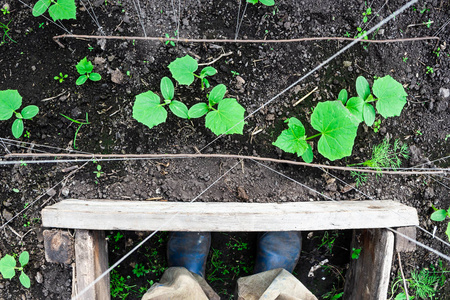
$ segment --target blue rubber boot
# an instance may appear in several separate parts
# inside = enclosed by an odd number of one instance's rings
[[[254,271],[254,273],[258,273],[278,268],[282,268],[292,273],[297,263],[300,256],[302,239],[300,232],[266,232],[258,237],[258,245],[256,261]]]
[[[211,241],[211,234],[208,232],[172,232],[169,238],[167,248],[167,254],[169,267],[183,267],[192,272],[204,277],[207,257],[210,249]]]

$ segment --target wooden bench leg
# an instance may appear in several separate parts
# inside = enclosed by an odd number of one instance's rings
[[[75,291],[73,291],[73,296],[75,296],[83,290],[99,276],[108,269],[108,254],[104,231],[76,230],[75,237],[75,268],[76,280]],[[89,300],[110,300],[110,279],[109,274],[104,277],[83,295],[80,299]]]
[[[390,274],[393,256],[394,244],[394,234],[386,229],[368,229],[366,230],[354,230],[353,237],[352,248],[358,249],[362,249],[358,259],[352,259],[349,269],[347,273],[343,299],[358,300],[383,300],[387,299],[387,294],[389,286]]]

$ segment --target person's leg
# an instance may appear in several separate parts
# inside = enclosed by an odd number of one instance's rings
[[[164,273],[159,283],[155,283],[142,298],[144,300],[158,300],[162,299],[185,300],[220,299],[219,297],[206,282],[203,277],[205,273],[205,267],[211,241],[211,237],[210,233],[187,232],[173,232],[170,235],[167,247],[167,254],[169,267]]]
[[[258,244],[256,261],[253,275],[241,278],[237,281],[237,299],[241,300],[266,299],[291,300],[295,299],[312,300],[318,299],[295,277],[291,273],[297,264],[301,250],[301,236],[300,232],[267,232],[258,236]]]

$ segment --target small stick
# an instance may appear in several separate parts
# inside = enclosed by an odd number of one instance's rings
[[[434,21],[429,21],[427,22],[415,24],[411,24],[407,26],[408,28],[411,27],[419,26],[430,25],[434,23]]]
[[[58,95],[48,98],[43,99],[41,100],[42,102],[51,100],[59,97],[66,93],[66,91],[64,91]]]
[[[234,53],[230,51],[230,52],[225,53],[220,55],[219,57],[208,63],[202,63],[197,65],[199,66],[203,66],[210,65],[214,63],[220,59],[225,56],[228,56]]]
[[[21,241],[23,237],[24,236],[22,236],[18,233],[10,226],[8,224],[8,228],[15,234],[20,238]]]
[[[318,90],[318,87],[315,87],[312,91],[307,94],[295,103],[293,104],[294,108],[296,106],[309,96],[313,93]]]
[[[406,297],[406,300],[409,300],[409,296],[407,287],[405,277],[403,271],[401,260],[401,257],[399,252],[397,252],[398,257],[399,261],[399,265],[403,281]]]

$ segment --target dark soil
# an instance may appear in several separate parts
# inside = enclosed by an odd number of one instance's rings
[[[95,40],[62,39],[63,49],[51,39],[65,31],[42,18],[35,18],[24,4],[33,5],[35,1],[8,1],[10,14],[0,14],[0,22],[9,26],[8,34],[16,43],[0,32],[0,90],[17,89],[23,98],[23,106],[31,104],[39,106],[40,114],[24,123],[29,135],[16,140],[11,135],[12,120],[0,122],[0,154],[11,152],[43,152],[58,153],[73,149],[76,126],[60,114],[82,121],[88,113],[90,124],[81,127],[76,140],[77,150],[89,153],[192,153],[205,147],[204,153],[234,153],[296,160],[297,156],[280,152],[271,144],[285,127],[284,119],[294,116],[307,123],[313,107],[320,101],[335,100],[342,87],[356,95],[354,84],[357,77],[363,75],[372,83],[375,76],[390,75],[403,84],[408,92],[408,102],[400,117],[383,119],[378,134],[364,125],[360,126],[352,156],[332,163],[338,166],[361,162],[370,158],[372,147],[387,137],[408,144],[412,158],[403,161],[402,167],[416,166],[449,168],[449,159],[431,162],[449,155],[450,113],[450,48],[449,1],[420,1],[380,29],[372,38],[379,39],[431,36],[436,35],[440,40],[383,44],[358,44],[247,120],[243,135],[226,136],[218,139],[204,126],[204,119],[182,120],[170,114],[166,123],[150,129],[132,119],[132,107],[135,95],[150,90],[159,93],[159,82],[163,76],[170,76],[167,65],[176,58],[189,54],[204,64],[227,52],[233,52],[212,65],[220,71],[209,80],[212,86],[222,83],[228,87],[228,94],[236,99],[251,113],[342,47],[342,42],[328,41],[281,44],[179,44],[175,47],[158,42],[107,40],[104,50]],[[9,280],[0,279],[0,299],[70,299],[72,283],[72,267],[45,262],[40,217],[41,208],[65,198],[99,199],[191,201],[237,162],[230,159],[100,161],[102,175],[97,179],[95,163],[22,164],[0,165],[1,224],[18,214],[1,232],[0,256],[29,251],[31,260],[25,271],[31,277],[31,289],[22,288],[17,278]],[[200,197],[197,201],[244,201],[251,202],[324,201],[324,197],[298,184],[303,184],[335,200],[364,199],[392,199],[417,208],[421,226],[431,232],[437,226],[436,235],[446,240],[445,224],[430,221],[433,206],[446,209],[450,206],[448,177],[414,176],[370,176],[360,190],[346,190],[343,181],[353,185],[354,179],[346,172],[332,172],[340,181],[318,169],[268,164],[273,169],[297,181],[292,181],[252,161],[244,161]],[[245,39],[275,39],[355,35],[367,7],[364,1],[306,1],[282,0],[275,8],[249,5],[238,37]],[[351,232],[305,232],[302,258],[294,274],[319,297],[334,290],[341,291],[349,261]],[[207,274],[210,283],[226,300],[233,294],[236,278],[252,273],[256,235],[247,233],[215,233]],[[191,0],[181,1],[180,36],[188,38],[233,38],[235,33],[238,1]],[[113,277],[127,284],[122,295],[129,292],[128,299],[135,299],[160,277],[167,264],[165,258],[166,233],[160,233],[115,270]],[[92,1],[99,22],[107,35],[144,36],[132,1]],[[174,35],[178,19],[170,1],[141,1],[146,36]],[[116,242],[117,232],[109,232],[110,264],[115,262],[148,234],[121,232]],[[413,271],[438,264],[439,257],[419,247],[415,252],[401,256],[407,279]],[[67,29],[76,34],[99,34],[98,28],[84,8],[79,8],[76,20],[61,22]],[[96,63],[94,70],[102,75],[102,81],[75,86],[77,75],[75,65],[85,56]],[[370,1],[374,19],[368,26],[372,26],[400,7],[404,1]],[[207,95],[200,90],[200,83],[196,80],[191,87],[176,86],[176,98],[191,106]],[[417,240],[443,253],[450,255],[449,248],[419,230]],[[450,283],[437,287],[437,299],[449,299]],[[326,258],[331,261],[315,272],[315,277],[307,277],[310,268]],[[113,83],[110,76],[116,69],[124,76],[121,84]],[[138,277],[132,272],[138,263],[150,272]],[[318,90],[296,107],[292,105],[316,86]],[[320,244],[334,236],[336,240],[331,250]],[[62,84],[52,78],[61,72],[69,76]],[[67,179],[67,167],[84,166]],[[315,162],[332,164],[315,151]],[[398,262],[395,257],[391,280],[397,276]],[[314,134],[313,128],[307,126],[307,133]],[[263,131],[252,136],[256,128]],[[430,27],[422,24],[432,20]],[[248,243],[244,248],[234,245]]]

